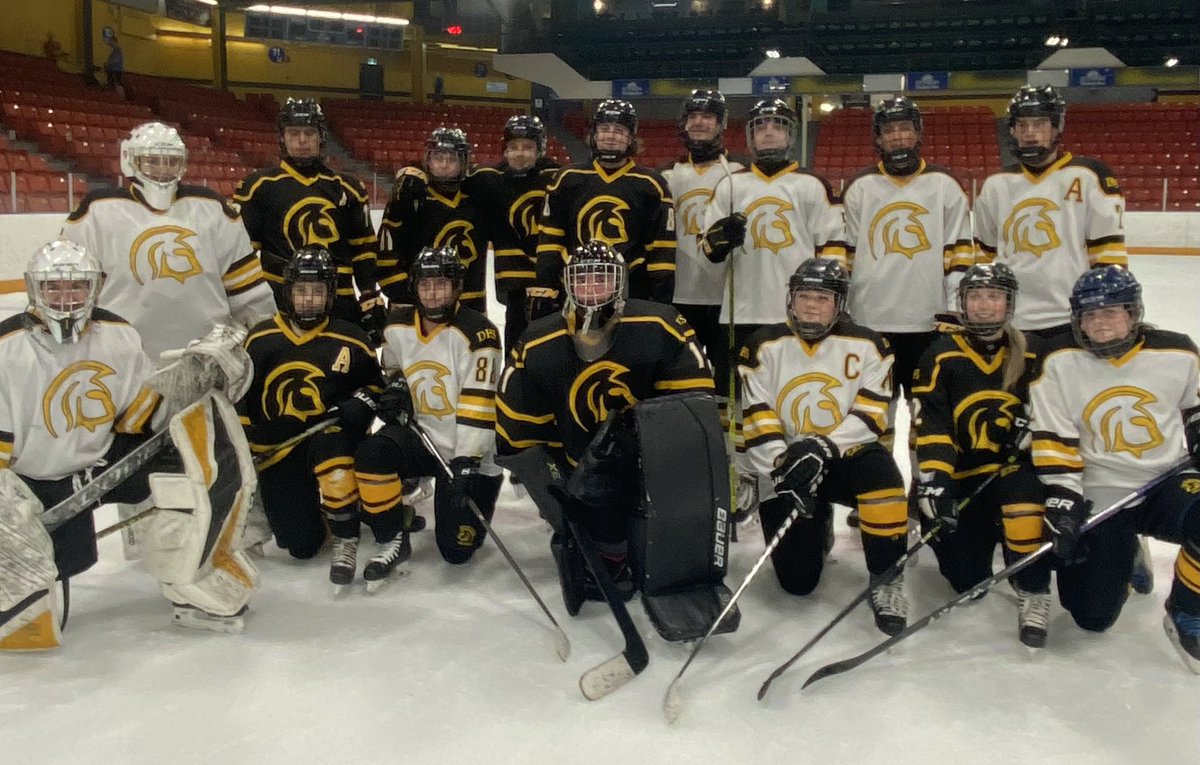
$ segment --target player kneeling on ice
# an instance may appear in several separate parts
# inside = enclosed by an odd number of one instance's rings
[[[0,469],[0,635],[0,649],[43,649],[60,645],[68,579],[87,571],[98,559],[93,510],[101,501],[160,507],[145,524],[145,566],[162,584],[163,594],[175,604],[174,621],[184,625],[229,632],[241,630],[241,616],[258,581],[256,568],[237,550],[255,480],[244,439],[231,406],[221,392],[199,395],[218,384],[234,395],[244,383],[245,360],[235,341],[218,360],[209,342],[185,353],[179,367],[203,357],[221,362],[194,366],[190,391],[176,385],[168,391],[191,403],[171,419],[169,433],[150,433],[166,424],[172,403],[150,385],[162,385],[135,329],[121,318],[95,306],[104,278],[99,261],[74,242],[57,241],[43,247],[28,264],[25,279],[30,304],[25,312],[0,324]],[[152,463],[169,434],[175,443],[184,474],[151,473]],[[54,580],[63,581],[63,605],[58,600]]]
[[[823,570],[832,502],[858,509],[866,564],[873,577],[886,571],[906,550],[907,508],[902,476],[888,449],[878,442],[887,427],[888,406],[892,396],[892,352],[882,335],[854,323],[843,312],[849,287],[849,274],[837,260],[811,258],[801,264],[790,278],[786,309],[788,322],[764,327],[753,334],[740,352],[739,371],[743,384],[743,443],[754,469],[773,483],[774,495],[760,506],[763,534],[769,542],[797,502],[803,503],[806,511],[771,555],[776,574],[786,592],[805,596],[816,588]],[[896,634],[905,627],[908,609],[902,575],[890,581],[880,581],[870,597],[877,627],[886,634]]]
[[[376,398],[383,389],[382,373],[367,333],[356,324],[332,315],[338,279],[337,267],[332,255],[322,247],[305,247],[296,251],[284,267],[280,313],[252,328],[244,346],[254,364],[254,377],[239,407],[253,451],[264,456],[258,466],[263,507],[277,544],[295,558],[310,559],[322,548],[328,527],[334,538],[330,577],[335,584],[347,584],[353,579],[360,523],[358,488],[353,469],[353,454],[375,420]],[[380,543],[390,543],[398,529],[380,526],[367,519]],[[326,420],[329,426],[305,439],[297,440],[305,431]]]
[[[687,321],[668,305],[626,298],[628,273],[623,258],[604,242],[593,240],[575,250],[562,272],[567,299],[561,312],[533,322],[517,345],[502,379],[497,408],[497,440],[503,463],[519,476],[554,531],[551,541],[568,613],[576,615],[585,599],[604,600],[625,612],[604,593],[605,589],[628,600],[638,588],[655,627],[669,641],[702,637],[731,595],[724,585],[729,509],[728,464],[709,371]],[[737,629],[737,614],[733,611],[723,631]]]
[[[490,523],[502,481],[502,471],[495,463],[495,392],[500,373],[501,356],[499,331],[484,315],[460,303],[466,270],[453,247],[423,248],[414,261],[410,280],[417,304],[400,306],[391,311],[384,333],[382,357],[385,368],[394,375],[380,399],[380,416],[386,424],[358,448],[354,463],[366,518],[395,528],[399,542],[394,552],[386,548],[363,573],[367,579],[383,577],[411,555],[408,531],[422,527],[424,521],[402,502],[402,480],[433,476],[437,478],[434,497],[435,535],[438,550],[446,561],[456,564],[467,562],[484,541],[485,529],[471,509],[472,503]],[[445,481],[446,466],[454,477]]]
[[[1081,536],[1079,529],[1093,509],[1105,508],[1191,454],[1194,461],[1200,456],[1200,399],[1197,395],[1200,362],[1195,344],[1187,336],[1144,325],[1141,287],[1130,271],[1111,265],[1089,271],[1076,281],[1070,299],[1072,333],[1046,345],[1040,375],[1030,384],[1034,466],[1046,488],[1045,521],[1059,561],[1058,582],[1060,601],[1081,628],[1102,633],[1115,623],[1127,598],[1139,533],[1180,545],[1164,626],[1187,664],[1200,675],[1200,472],[1190,468],[1149,492],[1144,501],[1120,512]]]
[[[921,524],[925,531],[940,523],[941,532],[931,543],[942,573],[957,593],[966,592],[993,574],[992,562],[995,544],[1002,540],[1007,563],[1038,549],[1042,542],[1043,488],[1034,473],[1026,445],[1021,443],[1029,433],[1025,409],[1035,358],[1024,333],[1010,325],[1018,295],[1017,279],[1006,265],[993,263],[970,266],[957,287],[962,330],[935,337],[916,367],[912,389],[916,405],[913,422],[920,475],[913,490],[922,513]],[[1020,600],[1019,639],[1030,648],[1042,648],[1046,640],[1051,598],[1049,593],[1050,561],[1047,555],[1013,576]]]

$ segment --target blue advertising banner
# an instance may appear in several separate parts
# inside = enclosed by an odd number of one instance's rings
[[[612,91],[613,97],[623,99],[647,96],[650,94],[650,79],[621,79],[612,81]]]
[[[910,72],[906,74],[906,86],[909,91],[920,91],[943,90],[947,89],[949,85],[949,71],[926,71],[924,72]]]
[[[757,77],[752,77],[752,93],[755,95],[775,95],[790,93],[790,78],[783,76]]]
[[[1074,87],[1102,87],[1115,85],[1115,68],[1079,68],[1070,70],[1070,85]]]

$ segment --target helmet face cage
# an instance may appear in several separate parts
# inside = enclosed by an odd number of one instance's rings
[[[900,96],[880,102],[873,116],[873,133],[876,140],[876,148],[886,168],[893,172],[910,172],[918,165],[920,158],[920,149],[923,139],[923,122],[919,108],[910,99]],[[886,151],[880,145],[884,127],[888,122],[910,121],[917,135],[917,139],[913,147]]]
[[[311,164],[319,160],[319,155],[323,155],[327,144],[328,130],[321,106],[315,99],[302,99],[288,98],[280,110],[277,122],[281,155],[296,164]],[[318,157],[300,159],[296,159],[289,156],[283,137],[286,127],[316,127],[319,132],[319,147]]]
[[[709,153],[721,150],[723,134],[727,126],[728,111],[725,98],[719,90],[711,89],[695,89],[683,104],[682,111],[677,123],[678,134],[683,145],[692,153]],[[693,139],[687,134],[686,126],[690,115],[697,112],[712,114],[717,118],[717,131],[713,139]]]
[[[964,275],[957,288],[957,302],[962,325],[969,334],[984,337],[990,337],[1010,323],[1014,314],[1018,291],[1018,283],[1014,274],[1007,265],[996,263],[972,265]],[[971,319],[967,306],[967,294],[974,289],[992,289],[1004,291],[1006,298],[1006,310],[1002,320],[986,322]]]
[[[1038,87],[1027,85],[1019,89],[1010,102],[1008,108],[1008,126],[1010,130],[1008,138],[1012,151],[1022,162],[1038,164],[1042,162],[1054,153],[1061,143],[1062,134],[1065,128],[1065,102],[1050,85]],[[1037,146],[1021,147],[1014,133],[1018,119],[1023,117],[1048,118],[1056,132],[1050,147]]]
[[[187,150],[176,129],[159,122],[150,122],[134,128],[128,138],[122,141],[120,161],[122,174],[136,182],[147,202],[156,209],[165,210],[172,203],[180,181],[186,172]]]
[[[813,258],[802,263],[790,278],[786,309],[789,325],[795,334],[807,341],[819,340],[828,334],[844,310],[849,290],[849,274],[843,266],[835,260]],[[828,323],[802,321],[794,312],[795,295],[806,290],[832,293],[835,299],[833,316]]]
[[[625,304],[627,284],[627,270],[623,257],[606,244],[593,240],[578,248],[564,269],[563,278],[567,299],[564,303],[563,313],[578,354],[584,361],[593,361],[603,355],[611,345],[614,333]]]
[[[588,143],[592,149],[594,158],[604,162],[615,161],[629,157],[636,153],[638,122],[636,111],[630,102],[616,99],[606,99],[598,105],[593,116],[588,138]],[[625,127],[630,135],[628,146],[621,152],[597,149],[597,130],[601,124],[617,124]]]
[[[747,145],[755,160],[768,161],[785,161],[790,159],[797,135],[798,119],[796,112],[781,99],[773,98],[760,101],[751,109],[746,125],[746,133]],[[786,147],[781,148],[757,148],[754,136],[755,127],[765,123],[775,123],[784,127],[788,135]]]
[[[466,177],[470,159],[471,147],[466,135],[461,129],[441,127],[434,130],[426,141],[424,156],[424,168],[430,175],[431,182],[435,187],[440,185],[444,188],[455,187]],[[432,154],[440,152],[450,152],[456,154],[459,160],[459,170],[455,176],[446,178],[434,177],[430,169]]]
[[[547,141],[545,126],[537,116],[514,115],[506,121],[503,131],[503,140],[505,144],[515,139],[526,139],[534,141],[537,147],[537,153],[539,157],[544,156],[546,151]]]
[[[1082,275],[1074,286],[1070,299],[1072,332],[1077,344],[1101,358],[1113,358],[1121,356],[1132,348],[1137,341],[1144,313],[1144,306],[1141,286],[1129,271],[1119,266],[1114,265],[1089,271]],[[1127,311],[1131,319],[1130,331],[1122,338],[1099,342],[1090,339],[1082,327],[1084,315],[1091,311],[1118,305]]]
[[[55,342],[66,345],[76,342],[87,329],[105,277],[98,261],[81,246],[73,242],[60,240],[45,245],[29,260],[25,275],[26,290],[29,301],[28,313],[40,324]]]
[[[437,248],[423,248],[415,259],[411,274],[412,290],[416,298],[416,306],[419,314],[427,320],[436,323],[447,323],[452,319],[457,309],[458,299],[462,291],[466,270],[458,257],[456,247],[445,246]],[[445,278],[450,280],[452,284],[451,293],[447,300],[437,305],[428,306],[420,296],[420,284],[424,279]]]
[[[284,270],[284,298],[280,309],[291,322],[302,329],[311,329],[317,326],[330,315],[336,295],[337,283],[337,269],[330,252],[323,247],[303,247],[296,251]],[[326,287],[325,300],[319,308],[301,307],[296,305],[293,292],[294,285],[304,283],[323,283]]]

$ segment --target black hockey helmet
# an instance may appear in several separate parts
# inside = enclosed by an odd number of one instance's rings
[[[503,140],[505,144],[514,139],[526,139],[534,141],[537,146],[538,157],[545,155],[547,143],[546,128],[538,116],[515,115],[508,118],[503,129]]]
[[[291,260],[283,268],[283,297],[281,311],[297,327],[306,330],[316,327],[330,315],[336,294],[338,277],[336,264],[331,253],[322,246],[304,246],[295,251]],[[295,304],[293,292],[294,286],[303,283],[323,283],[326,287],[325,299],[322,307],[302,309]]]
[[[747,144],[756,161],[790,161],[796,138],[799,121],[796,111],[782,99],[775,97],[760,100],[750,110],[746,125]],[[783,148],[760,149],[756,148],[754,137],[754,127],[765,122],[775,122],[782,125],[788,132],[789,136],[787,146]]]
[[[429,175],[431,185],[442,191],[454,191],[467,175],[471,152],[471,146],[463,130],[456,128],[443,127],[433,129],[426,141],[424,155],[424,168]],[[460,169],[456,177],[450,178],[437,178],[430,171],[430,157],[435,152],[451,152],[456,154],[460,161]]]
[[[706,160],[716,157],[723,149],[722,140],[727,124],[728,111],[724,95],[717,89],[695,89],[684,102],[677,123],[677,128],[680,139],[694,159]],[[707,113],[715,116],[718,124],[717,133],[712,139],[702,140],[689,138],[686,127],[689,115],[697,112]]]
[[[320,104],[314,99],[298,99],[289,97],[280,108],[277,119],[281,156],[293,164],[299,165],[310,164],[319,161],[319,157],[297,159],[289,157],[283,139],[284,130],[288,127],[310,126],[318,129],[320,137],[320,148],[319,155],[324,155],[328,137],[328,128]]]
[[[916,104],[903,95],[881,101],[876,108],[873,117],[873,133],[876,140],[876,148],[888,172],[899,175],[911,173],[920,163],[920,149],[923,137],[923,125],[921,113]],[[898,149],[890,151],[884,151],[880,144],[885,123],[907,121],[911,122],[917,135],[916,142],[912,148]]]
[[[809,341],[818,340],[827,335],[837,321],[845,307],[850,285],[850,276],[845,267],[837,260],[822,258],[812,258],[804,261],[790,277],[787,304],[788,324],[798,336]],[[804,291],[820,291],[832,293],[835,297],[835,310],[832,320],[827,323],[803,322],[794,313],[793,307],[796,294]]]
[[[969,334],[984,337],[990,337],[1005,326],[1012,320],[1019,288],[1018,282],[1012,270],[1006,264],[993,262],[973,264],[964,274],[957,288],[957,303],[962,325]],[[985,322],[972,320],[967,310],[967,293],[972,290],[983,288],[1001,290],[1006,294],[1007,300],[1006,312],[1002,320]]]
[[[1065,126],[1066,103],[1054,88],[1048,85],[1043,86],[1023,85],[1014,95],[1007,108],[1007,119],[1009,130],[1009,141],[1013,152],[1023,164],[1040,165],[1058,149]],[[1016,127],[1017,120],[1022,117],[1043,117],[1049,119],[1056,132],[1050,147],[1035,146],[1021,147],[1016,137],[1012,134]]]
[[[1078,344],[1101,358],[1116,358],[1127,352],[1137,342],[1144,313],[1141,285],[1130,271],[1118,265],[1108,265],[1085,272],[1074,284],[1070,298],[1072,332]],[[1125,337],[1104,342],[1092,341],[1082,329],[1083,316],[1089,311],[1113,306],[1124,307],[1132,319],[1131,329]]]
[[[578,355],[585,361],[594,361],[604,354],[610,346],[625,305],[627,282],[627,267],[622,255],[603,241],[593,239],[577,248],[564,266],[563,279],[566,296],[563,313]]]
[[[410,275],[413,294],[416,298],[416,307],[421,316],[429,321],[440,324],[449,322],[454,316],[467,270],[458,257],[456,246],[442,246],[437,248],[427,247],[422,249],[415,259]],[[421,281],[433,278],[445,278],[451,281],[452,287],[450,295],[434,305],[426,305],[419,295],[419,288]]]
[[[593,153],[593,158],[602,162],[613,162],[635,155],[637,148],[638,119],[635,108],[629,101],[616,99],[605,99],[598,104],[592,118],[587,142]],[[627,147],[623,152],[602,151],[596,148],[596,134],[598,126],[607,123],[622,125],[628,129],[631,138]]]

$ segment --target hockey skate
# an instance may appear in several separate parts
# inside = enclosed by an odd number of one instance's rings
[[[358,538],[333,537],[333,543],[329,575],[330,581],[334,586],[335,594],[339,592],[346,586],[352,583],[356,574]]]
[[[1151,558],[1147,542],[1144,537],[1138,536],[1138,548],[1135,554],[1131,576],[1130,583],[1134,591],[1143,595],[1152,593],[1154,586],[1154,575],[1151,565]]]
[[[1031,649],[1040,649],[1045,646],[1048,636],[1048,624],[1051,605],[1051,595],[1047,592],[1038,593],[1028,592],[1017,589],[1018,601],[1018,609],[1019,639],[1022,644]]]
[[[1177,650],[1186,667],[1195,674],[1200,675],[1200,615],[1190,614],[1178,609],[1168,600],[1167,607],[1167,613],[1164,618],[1164,628],[1170,640]]]
[[[870,603],[877,628],[885,634],[893,636],[904,630],[907,625],[908,603],[903,587],[904,574],[901,574],[889,582],[877,585],[870,595]]]
[[[188,604],[173,603],[173,611],[172,620],[175,625],[185,628],[227,634],[241,634],[244,630],[244,615],[248,609],[245,605],[238,613],[232,616],[221,616],[209,613]]]
[[[363,578],[367,584],[368,593],[375,593],[385,585],[397,567],[411,557],[412,550],[408,530],[403,530],[390,540],[382,544],[378,552],[370,558],[363,571]]]

